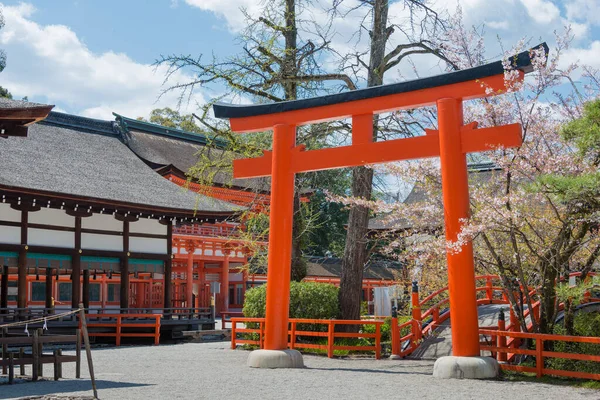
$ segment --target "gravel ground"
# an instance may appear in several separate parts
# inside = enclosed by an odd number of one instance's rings
[[[270,370],[250,369],[244,365],[249,352],[229,350],[227,342],[213,343],[167,345],[156,347],[127,347],[93,350],[93,357],[100,399],[206,399],[210,398],[241,399],[392,399],[396,398],[415,399],[494,399],[501,393],[504,399],[551,400],[600,399],[600,391],[541,383],[434,379],[431,375],[433,365],[432,361],[352,359],[330,359],[314,356],[303,356],[307,368],[292,370]],[[0,399],[54,394],[58,396],[91,396],[89,379],[67,379],[75,376],[73,363],[63,365],[63,380],[0,386]],[[46,366],[46,375],[51,374],[51,366]]]

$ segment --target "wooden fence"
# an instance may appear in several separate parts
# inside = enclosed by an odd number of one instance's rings
[[[25,377],[25,365],[31,365],[32,373],[32,380],[35,381],[43,376],[43,364],[53,364],[54,368],[54,381],[62,377],[62,363],[67,362],[76,362],[76,378],[80,378],[81,354],[81,335],[80,330],[77,330],[76,335],[42,336],[42,329],[36,329],[30,337],[19,336],[9,337],[0,337],[0,344],[2,348],[2,358],[0,362],[3,374],[8,374],[9,385],[13,383],[15,375],[14,369],[17,365],[20,369],[20,375]],[[76,350],[76,355],[72,356],[62,355],[62,350],[58,349],[53,351],[53,353],[45,355],[43,349],[43,344],[75,344]],[[16,347],[20,347],[16,355],[15,352],[9,352],[8,346]],[[31,354],[26,354],[22,346],[31,347]]]
[[[305,319],[290,319],[289,324],[290,328],[288,332],[289,336],[288,348],[292,349],[301,348],[325,350],[329,358],[333,358],[335,350],[361,351],[374,352],[376,359],[381,359],[381,326],[385,322],[381,321],[331,320]],[[264,338],[264,318],[231,318],[232,328],[231,332],[232,340],[231,345],[233,350],[240,344],[250,344],[258,346],[262,349]],[[371,325],[375,327],[375,333],[360,332],[335,332],[336,325],[355,325],[366,326]],[[351,345],[347,344],[335,345],[335,338],[361,339],[359,338],[374,339],[374,345]],[[327,326],[327,331],[320,331],[302,330],[298,329],[300,324],[317,325],[322,325]],[[302,337],[320,337],[326,339],[326,344],[310,343],[301,340]],[[258,340],[237,337],[238,334],[258,334]],[[258,328],[237,327],[238,323],[248,324],[249,323],[258,323]]]
[[[526,355],[535,357],[535,367],[520,365],[514,365],[503,362],[500,365],[503,370],[535,373],[537,377],[548,375],[595,380],[600,380],[600,374],[574,371],[549,369],[545,367],[545,360],[548,358],[558,358],[570,360],[575,360],[600,362],[600,356],[596,355],[549,351],[543,349],[546,342],[553,341],[577,343],[590,343],[600,345],[600,337],[587,337],[521,332],[517,332],[488,329],[480,329],[480,334],[489,336],[491,345],[481,345],[481,350],[491,352],[500,361],[504,361],[514,354]],[[531,339],[534,349],[528,349],[507,345],[508,339]]]
[[[128,337],[149,337],[154,338],[154,344],[158,346],[160,338],[161,314],[86,314],[88,328],[103,328],[114,329],[114,332],[90,332],[89,337],[116,337],[116,346],[120,346],[121,342],[121,338]],[[123,328],[131,328],[153,330],[153,332],[123,332]]]

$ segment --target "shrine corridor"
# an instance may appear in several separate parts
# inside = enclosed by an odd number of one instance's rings
[[[100,399],[175,399],[186,398],[209,399],[391,399],[397,398],[410,399],[494,399],[502,392],[502,398],[535,400],[564,399],[576,400],[597,398],[598,394],[594,390],[535,382],[486,381],[466,380],[440,380],[432,377],[433,361],[354,359],[330,359],[323,357],[304,355],[306,369],[250,369],[245,364],[249,351],[229,350],[229,342],[218,343],[163,345],[155,347],[127,347],[93,350],[93,357]],[[0,399],[51,394],[59,394],[64,396],[91,395],[90,384],[84,369],[82,380],[68,379],[74,376],[73,364],[64,364],[63,369],[64,380],[0,386]]]

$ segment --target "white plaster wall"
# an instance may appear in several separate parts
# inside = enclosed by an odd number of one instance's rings
[[[20,237],[21,229],[20,227],[16,227],[0,226],[0,243],[9,244],[20,244]]]
[[[143,233],[154,234],[167,235],[167,226],[159,223],[158,220],[148,219],[143,219],[143,218],[135,222],[130,223],[130,232],[135,233]]]
[[[121,251],[123,250],[123,237],[115,235],[91,234],[87,233],[82,233],[82,249],[102,250]]]
[[[167,254],[167,239],[144,238],[130,237],[129,240],[129,252],[139,252],[157,254]]]
[[[105,230],[123,232],[123,222],[117,220],[110,214],[94,214],[89,217],[82,218],[82,228],[87,229]]]
[[[205,249],[204,255],[208,256],[212,256],[213,255],[213,251],[209,249],[207,249],[206,251]]]
[[[1,203],[0,204],[0,220],[5,221],[17,222],[21,223],[21,211],[15,210],[11,208],[9,204]]]
[[[34,212],[30,212],[28,215],[28,222],[36,224],[43,224],[56,226],[69,227],[75,227],[75,217],[67,215],[65,211],[61,210],[46,208],[42,208],[38,211]]]
[[[36,229],[28,228],[28,244],[33,245],[57,247],[73,248],[75,235],[74,232],[59,231],[40,229]]]

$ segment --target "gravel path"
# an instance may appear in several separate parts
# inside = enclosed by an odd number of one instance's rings
[[[431,376],[433,362],[427,361],[354,359],[349,360],[310,356],[303,357],[307,368],[292,370],[263,370],[246,368],[245,363],[248,353],[241,350],[233,351],[228,348],[228,343],[215,343],[168,345],[156,347],[127,347],[93,350],[93,356],[100,398],[107,399],[332,399],[473,399],[484,400],[498,398],[500,392],[503,399],[552,400],[600,399],[600,391],[539,383],[524,382],[437,380]],[[65,379],[58,382],[51,381],[0,386],[0,399],[55,394],[64,396],[91,395],[90,380]],[[62,374],[67,378],[74,378],[74,364],[64,364]],[[51,367],[47,366],[46,375],[51,374]]]

